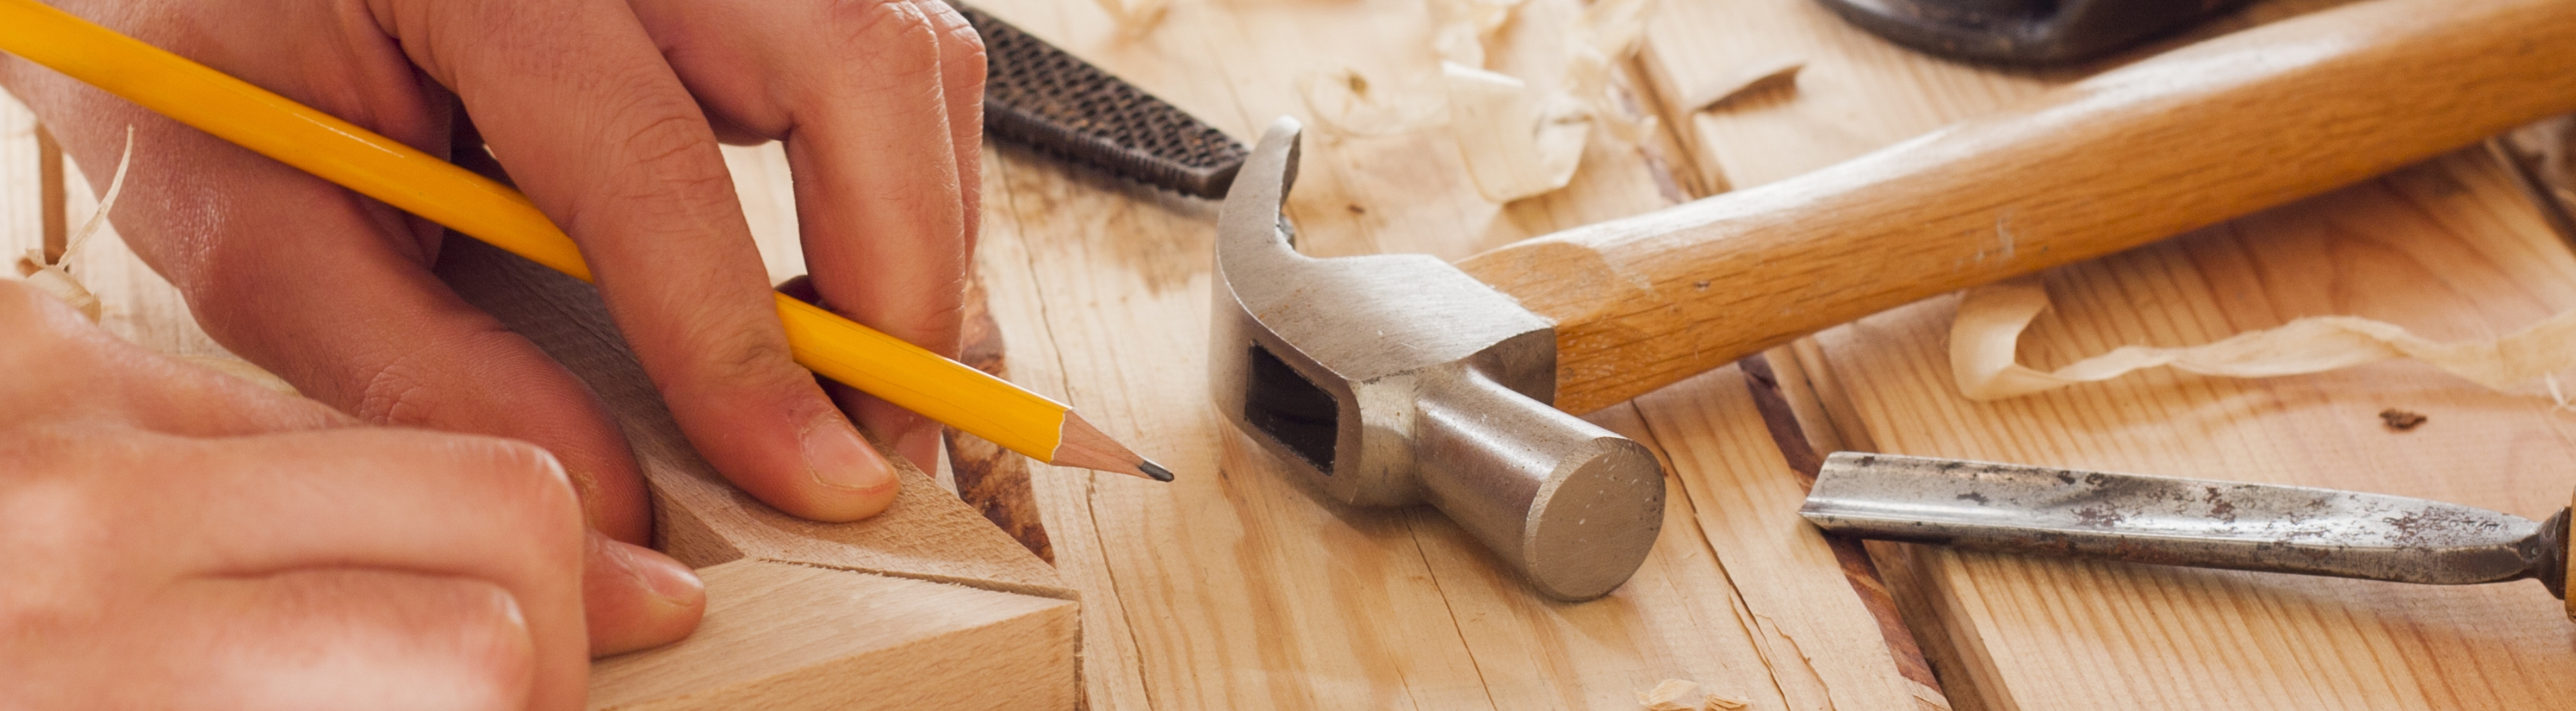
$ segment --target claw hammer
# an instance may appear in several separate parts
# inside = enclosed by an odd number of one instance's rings
[[[1599,409],[1823,328],[1939,294],[2121,250],[2311,195],[2446,152],[2523,123],[2576,109],[2576,0],[2369,0],[2209,40],[2074,83],[2024,104],[1793,179],[1519,242],[1451,264],[1420,254],[1315,259],[1297,253],[1282,207],[1296,173],[1298,123],[1274,122],[1238,176],[1219,215],[1210,380],[1218,410],[1282,465],[1311,481],[1310,491],[1361,506],[1436,505],[1547,596],[1576,601],[1609,593],[1640,566],[1659,531],[1665,484],[1650,450],[1570,415]]]

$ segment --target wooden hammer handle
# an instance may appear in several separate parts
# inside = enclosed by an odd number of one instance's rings
[[[1577,414],[1613,404],[1802,335],[1926,297],[2098,256],[2292,201],[2431,157],[2540,117],[2576,110],[2576,0],[2372,0],[2220,37],[2057,89],[2029,104],[1961,124],[1804,176],[1506,246],[1462,261],[1459,267],[1558,323],[1558,407]]]

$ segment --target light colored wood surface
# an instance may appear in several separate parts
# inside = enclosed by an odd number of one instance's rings
[[[1574,606],[1539,602],[1435,511],[1355,511],[1323,505],[1268,469],[1205,409],[1206,247],[1214,206],[1136,190],[1010,148],[987,156],[987,232],[980,260],[1019,380],[1081,406],[1108,430],[1161,456],[1183,476],[1172,485],[1039,466],[1032,473],[1065,586],[1083,595],[1078,609],[1043,596],[978,590],[1042,607],[1009,623],[1079,615],[1083,696],[1091,708],[1634,708],[1634,694],[1665,678],[1688,678],[1770,709],[1938,707],[1941,698],[1905,677],[1851,585],[1785,502],[1795,475],[1768,442],[1739,372],[1722,368],[1593,417],[1654,447],[1673,464],[1666,534],[1638,578],[1608,599]],[[2488,634],[2550,635],[2555,619],[2499,629],[2461,621],[2456,597],[2371,597],[2375,628],[2357,634],[2346,590],[2317,591],[2247,576],[1930,557],[1911,573],[1933,594],[1912,598],[1953,660],[1943,668],[1962,699],[1996,708],[2438,706],[2477,692],[2547,701],[2556,690],[2532,679],[2553,666],[2468,652]],[[1571,189],[1502,207],[1478,199],[1440,129],[1313,144],[1292,211],[1311,254],[1422,251],[1453,259],[1514,239],[1659,207],[1708,188],[1785,177],[1931,128],[2072,77],[1998,74],[1905,55],[1857,36],[1807,0],[1668,1],[1645,62],[1679,73],[1685,48],[1770,47],[1806,52],[1811,63],[1794,88],[1682,119],[1688,154],[1596,148]],[[1159,30],[1122,40],[1091,4],[1020,0],[986,7],[1240,134],[1298,106],[1291,84],[1308,67],[1358,66],[1390,86],[1429,60],[1419,3],[1177,3]],[[2210,423],[2252,411],[2281,425],[2342,416],[2319,395],[2257,402],[2239,394],[2177,429],[2096,393],[2098,413],[2050,406],[2012,423],[1949,424],[1946,410],[1886,410],[1905,390],[1840,378],[1857,369],[1927,388],[1918,329],[1907,340],[1825,340],[1792,379],[1827,386],[1801,396],[1808,412],[1844,412],[1849,442],[1904,431],[1973,440],[1965,431],[2022,444],[2067,428],[2122,454],[2218,436],[2236,452],[2265,437]],[[211,352],[165,292],[110,307],[111,326],[165,350]],[[2539,472],[2520,460],[2564,448],[2559,436],[2513,430],[2504,445],[2448,444],[2418,457]],[[792,210],[768,209],[762,242],[776,276],[794,275]],[[2180,299],[2152,276],[2086,302],[2102,322],[2133,323],[2120,297]],[[2324,427],[2332,436],[2248,465],[2296,468],[2298,456],[2350,467],[2333,449],[2365,433]],[[924,581],[807,567],[825,576],[798,595]],[[2324,287],[2322,299],[2351,298],[2412,269],[2369,269]],[[762,180],[742,179],[747,201],[783,201],[784,171],[764,163]],[[0,189],[0,233],[18,250],[23,199]],[[846,567],[931,578],[937,565],[844,559]],[[686,556],[771,571],[759,556],[719,545]],[[0,160],[15,183],[21,137],[0,122]],[[2393,242],[2372,244],[2446,266],[2474,261]],[[1912,371],[1846,361],[1845,353],[1881,353]],[[2527,271],[2544,260],[2502,251],[2488,261]],[[2459,481],[2485,477],[2461,464],[2440,469]]]
[[[1021,381],[1062,396],[1181,474],[1170,486],[1043,467],[1034,475],[1062,574],[1085,593],[1086,683],[1092,708],[1635,708],[1635,695],[1668,678],[1692,679],[1766,709],[1940,707],[1938,694],[1905,678],[1838,567],[1814,565],[1813,549],[1720,544],[1702,532],[1704,515],[1680,491],[1671,496],[1664,537],[1636,578],[1604,600],[1572,605],[1546,603],[1511,578],[1461,530],[1429,509],[1378,511],[1331,507],[1306,494],[1209,413],[1204,368],[1214,204],[1176,199],[1100,180],[1003,147],[986,165],[988,216],[980,260]],[[1069,3],[987,2],[981,7],[1129,78],[1241,137],[1280,114],[1304,114],[1292,85],[1302,73],[1351,66],[1382,88],[1434,73],[1421,4],[1373,1],[1348,3],[1179,3],[1153,34],[1121,41],[1096,9]],[[1666,205],[1681,193],[1653,156],[1597,144],[1567,192],[1501,207],[1477,198],[1441,127],[1383,137],[1311,137],[1289,212],[1310,255],[1413,251],[1453,258],[1513,239]],[[1738,399],[1715,404],[1735,441],[1761,446],[1762,424]],[[1624,407],[1597,415],[1607,425],[1651,440],[1652,425]],[[1711,457],[1675,467],[1670,486],[1690,489]],[[1773,509],[1766,520],[1797,537],[1792,509]],[[1745,460],[1788,478],[1795,475],[1755,454]]]
[[[2009,709],[2160,707],[2539,708],[2575,693],[2562,671],[2576,661],[2576,630],[2564,625],[2562,605],[2534,583],[2451,588],[1922,551],[1915,560],[1948,614],[1948,633],[1981,690]],[[2243,382],[2156,374],[1989,404],[1967,403],[1948,386],[1943,341],[1952,299],[1935,299],[1825,334],[1823,351],[1865,428],[1884,451],[2347,488],[2424,497],[2545,518],[2576,482],[2569,416],[2545,400],[2491,393],[2413,363],[2392,363],[2315,376]],[[2024,355],[2050,365],[2124,343],[2197,344],[2307,315],[2352,314],[2390,321],[2443,340],[2494,336],[2576,304],[2576,262],[2481,152],[2471,152],[2162,245],[2048,272],[2057,307],[2025,338]],[[2376,413],[2392,407],[2428,414],[2428,424],[2400,434],[2383,427]]]
[[[1908,609],[1961,709],[2544,708],[2563,698],[2569,633],[2539,585],[2434,588],[2112,564],[2046,562],[1888,545],[1889,578],[1911,592]],[[1884,313],[1770,356],[1806,386],[1809,437],[1856,448],[2345,487],[2419,495],[2542,516],[2565,497],[2566,423],[2544,403],[2502,398],[2404,364],[2278,382],[2242,383],[2160,375],[1994,405],[1968,404],[1951,391],[1944,347],[1949,298]],[[2156,246],[2050,272],[2058,307],[2023,356],[2049,366],[2125,343],[2191,344],[2305,315],[2346,312],[2391,319],[2448,338],[2497,334],[2567,305],[2566,249],[2544,234],[2519,198],[2474,157],[2452,156],[2369,184]],[[1708,171],[1745,186],[1785,178],[2037,92],[2076,73],[2038,75],[1980,70],[1889,50],[1807,1],[1676,4],[1651,35],[1647,59],[1674,67],[1736,45],[1707,38],[1753,22],[1773,30],[1744,40],[1752,48],[1813,58],[1795,89],[1694,116],[1690,135]],[[2388,433],[2375,414],[2391,405],[2428,413],[2457,429]],[[2266,3],[2221,22],[2239,24],[2312,10],[2318,3]],[[1638,401],[1653,416],[1673,390]]]
[[[1815,330],[1940,293],[2108,253],[2319,192],[2472,143],[2486,136],[2576,107],[2576,35],[2576,4],[2550,0],[2376,0],[2318,13],[2203,42],[2086,79],[2033,100],[1814,173],[1629,219],[1598,223],[1470,257],[1459,266],[1557,323],[1559,406],[1577,413],[1616,403]]]
[[[1072,602],[785,563],[741,559],[700,570],[711,600],[698,632],[675,645],[601,660],[593,664],[591,708],[600,710],[733,709],[1067,709],[1077,704],[1076,659],[1061,651],[1071,646],[1077,605]]]

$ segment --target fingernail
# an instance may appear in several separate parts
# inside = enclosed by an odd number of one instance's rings
[[[828,414],[816,418],[803,434],[801,444],[806,464],[816,480],[825,486],[878,494],[896,485],[896,480],[891,466],[860,438],[844,418]]]
[[[675,560],[643,548],[631,548],[625,551],[630,570],[643,586],[663,602],[672,606],[685,607],[694,606],[704,598],[704,583],[690,569]]]

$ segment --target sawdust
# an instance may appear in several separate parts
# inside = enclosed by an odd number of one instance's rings
[[[2185,347],[2125,346],[2045,373],[2014,362],[2019,336],[2050,303],[2038,277],[2025,277],[1967,291],[1959,306],[1950,335],[1951,364],[1960,392],[1973,400],[1994,400],[2047,391],[2079,383],[2107,380],[2146,368],[2167,367],[2196,374],[2240,378],[2261,378],[2322,372],[2393,359],[2412,358],[2499,392],[2542,394],[2534,385],[2554,390],[2554,373],[2576,368],[2576,310],[2566,311],[2502,337],[2454,343],[2435,343],[2395,325],[2351,316],[2306,317],[2272,329],[2244,333],[2207,344]]]
[[[64,250],[58,259],[48,260],[42,249],[31,249],[15,263],[18,274],[30,286],[63,300],[93,323],[101,322],[104,303],[74,275],[74,265],[84,246],[106,225],[108,216],[118,202],[127,177],[134,151],[134,130],[129,126],[123,154],[108,187],[91,217],[65,240]],[[197,364],[247,381],[273,391],[294,395],[297,391],[280,378],[247,362],[227,357],[196,355],[171,355],[177,359]]]
[[[1726,696],[1715,693],[1702,694],[1700,684],[1691,681],[1676,679],[1667,679],[1658,684],[1654,689],[1636,694],[1643,711],[1731,711],[1747,708],[1750,704],[1749,700]]]

